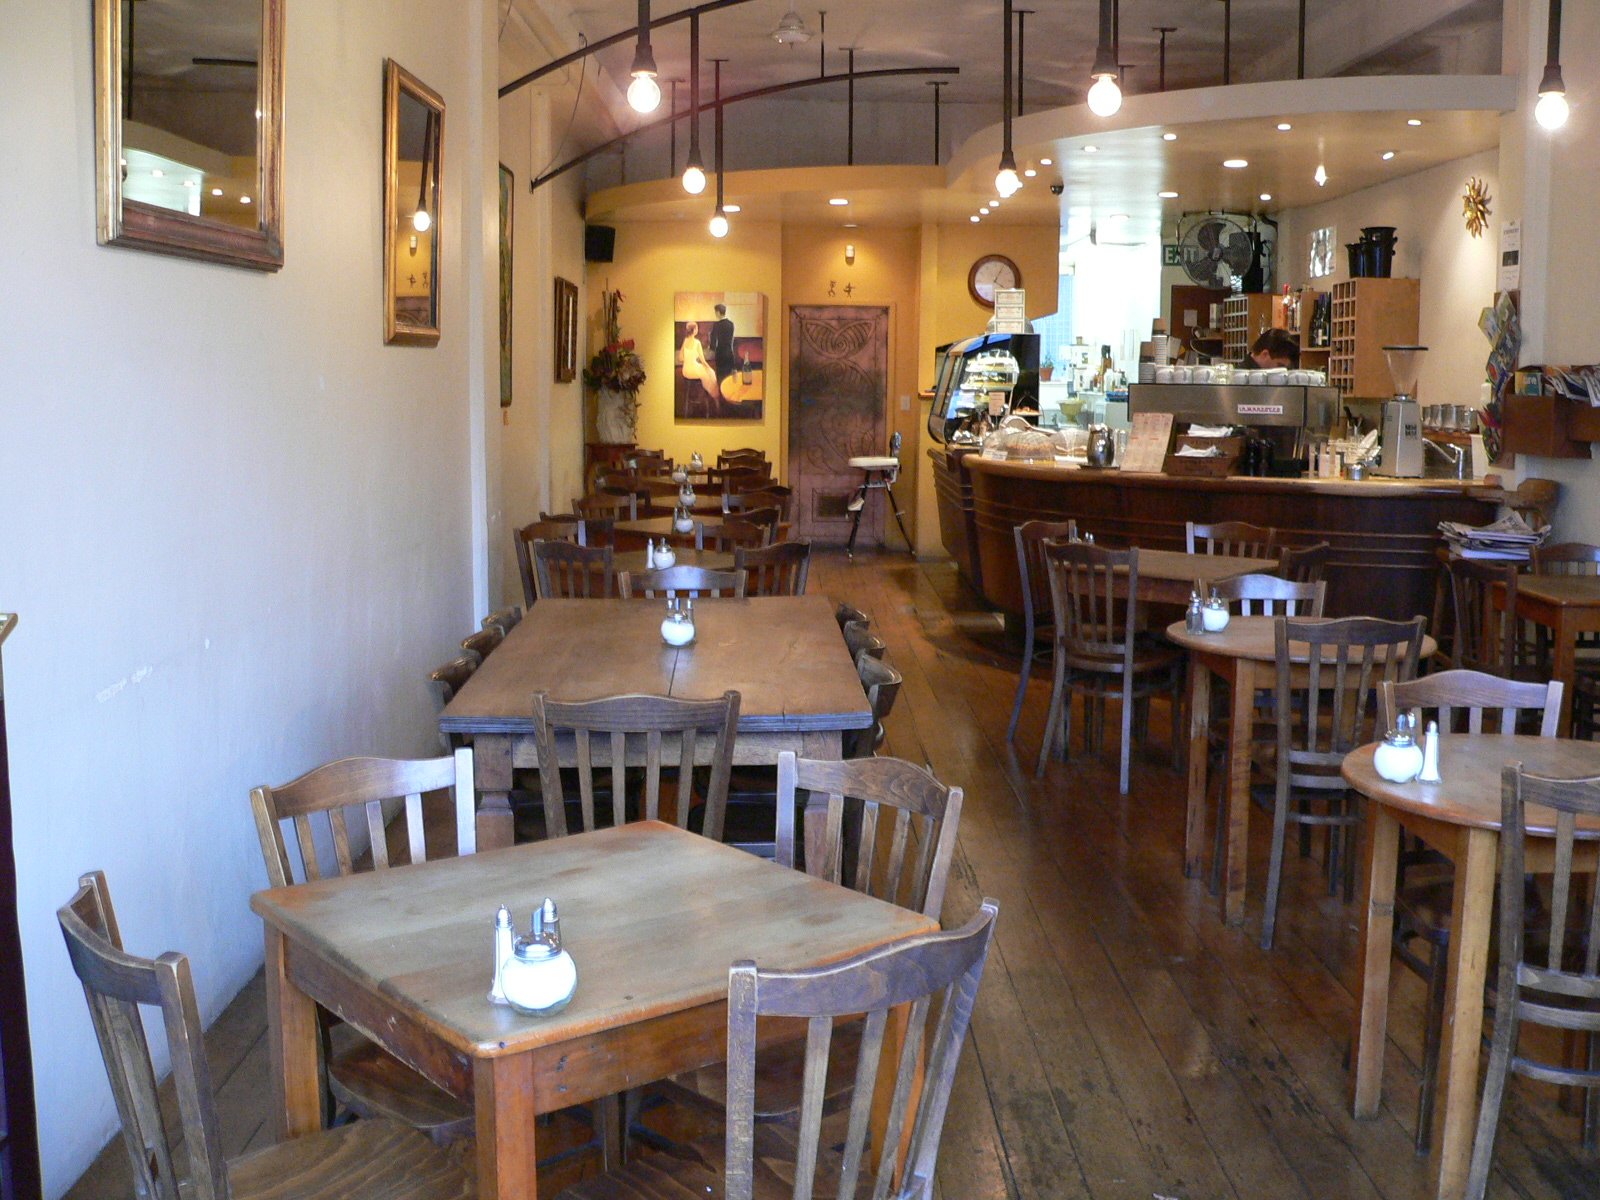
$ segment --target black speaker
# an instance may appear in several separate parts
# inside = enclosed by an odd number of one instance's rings
[[[609,263],[613,261],[616,235],[616,228],[600,225],[585,225],[585,257],[587,262]]]

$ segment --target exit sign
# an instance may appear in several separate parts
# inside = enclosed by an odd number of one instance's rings
[[[1183,266],[1183,259],[1180,244],[1162,244],[1162,261],[1164,267]]]

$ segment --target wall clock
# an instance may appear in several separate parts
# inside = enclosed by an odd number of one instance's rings
[[[987,254],[978,258],[970,268],[968,281],[969,293],[977,304],[993,309],[995,302],[995,292],[999,289],[1017,288],[1022,286],[1021,272],[1012,260],[1000,254]]]

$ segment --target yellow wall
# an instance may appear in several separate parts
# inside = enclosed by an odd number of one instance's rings
[[[972,299],[967,284],[970,267],[982,255],[996,253],[1008,257],[1018,266],[1027,296],[1027,314],[1030,319],[1055,313],[1058,304],[1059,230],[1055,225],[1039,226],[972,225],[968,224],[939,226],[938,251],[934,257],[937,273],[931,287],[925,280],[924,291],[933,304],[932,343],[925,346],[918,362],[919,377],[931,387],[935,368],[934,346],[982,333],[993,312]]]
[[[623,337],[634,338],[648,377],[640,393],[638,440],[641,446],[661,449],[673,459],[684,460],[697,450],[712,462],[719,450],[736,446],[760,447],[781,470],[782,436],[782,394],[786,356],[782,313],[782,230],[780,226],[734,220],[728,237],[719,241],[710,237],[702,222],[652,222],[618,223],[614,262],[589,266],[590,343],[582,357],[592,354],[600,335],[592,324],[603,289],[619,289],[624,297],[621,319]],[[767,295],[767,391],[761,420],[675,422],[673,410],[674,334],[674,296],[678,292],[759,292]]]

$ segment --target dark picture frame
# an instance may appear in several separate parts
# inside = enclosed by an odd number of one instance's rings
[[[578,361],[579,288],[575,283],[557,276],[554,280],[554,376],[557,383],[570,383],[577,377]]]

